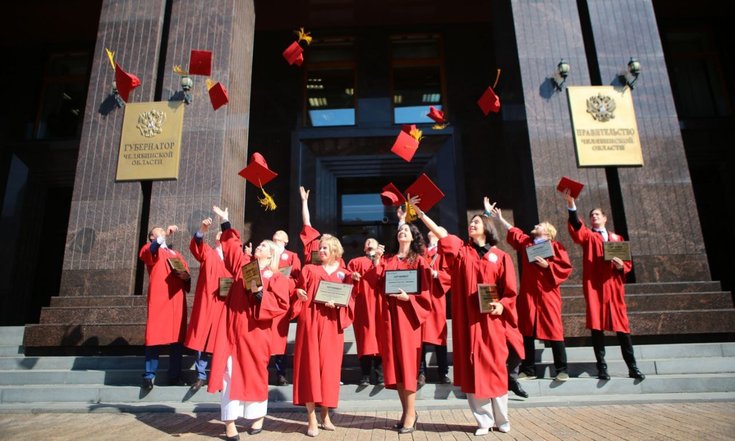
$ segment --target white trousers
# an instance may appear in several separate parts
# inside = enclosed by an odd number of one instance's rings
[[[232,365],[232,357],[230,356],[227,361],[226,369],[223,378],[223,389],[221,395],[221,421],[233,421],[238,418],[253,419],[264,417],[267,413],[268,400],[260,401],[242,401],[229,399],[230,392]]]
[[[508,394],[495,398],[476,398],[474,394],[468,392],[467,397],[470,408],[477,422],[479,428],[489,428],[497,427],[500,432],[507,432],[511,429],[508,417]]]

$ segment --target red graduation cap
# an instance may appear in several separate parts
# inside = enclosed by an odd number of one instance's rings
[[[398,206],[405,203],[405,198],[397,187],[391,182],[383,188],[380,195],[383,205],[388,206]]]
[[[421,174],[417,180],[406,189],[405,194],[411,197],[418,196],[422,201],[416,205],[424,212],[428,211],[446,195],[434,184],[426,174]]]
[[[396,139],[391,149],[391,151],[406,161],[410,162],[418,149],[420,140],[422,136],[421,130],[417,129],[415,125],[403,125],[401,131]]]
[[[211,75],[212,63],[212,51],[192,50],[190,55],[189,72],[190,75],[200,75],[207,76]]]
[[[492,87],[488,87],[481,97],[478,99],[477,103],[485,115],[486,116],[491,112],[498,112],[500,109],[500,100],[498,96],[494,92]]]
[[[126,102],[128,102],[129,95],[131,91],[141,85],[141,82],[137,76],[127,72],[122,69],[119,64],[115,63],[115,77],[116,87],[121,98]]]
[[[215,111],[229,102],[226,88],[219,82],[215,83],[209,89],[209,95],[212,106]]]
[[[446,125],[447,122],[445,116],[444,112],[432,106],[430,106],[428,115],[427,116],[434,121],[438,125]]]
[[[262,188],[263,185],[275,178],[278,174],[270,170],[265,159],[261,154],[256,152],[252,154],[248,165],[238,173],[241,176],[251,183]]]
[[[301,66],[304,60],[303,55],[303,48],[300,46],[298,41],[294,41],[291,45],[289,45],[283,53],[283,56],[290,65],[294,65]]]
[[[557,191],[564,192],[565,190],[569,190],[569,194],[575,199],[577,199],[582,190],[584,186],[582,183],[573,180],[567,177],[562,177],[559,182],[557,186]]]

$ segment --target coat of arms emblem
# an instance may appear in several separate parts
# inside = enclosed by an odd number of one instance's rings
[[[166,119],[166,115],[162,110],[153,110],[144,112],[139,115],[136,127],[144,137],[151,138],[162,133],[162,127]]]
[[[603,122],[607,122],[615,117],[614,112],[616,108],[615,100],[609,96],[600,93],[587,99],[586,103],[587,105],[587,111],[596,121]]]

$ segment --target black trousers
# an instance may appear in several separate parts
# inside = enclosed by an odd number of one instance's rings
[[[565,345],[564,341],[548,341],[551,347],[554,361],[554,365],[556,374],[568,371],[568,366]],[[527,373],[535,375],[535,341],[534,337],[530,337],[524,336],[524,348],[526,355],[521,366],[521,370]]]
[[[637,369],[637,365],[634,353],[631,336],[629,333],[617,332],[617,337],[623,358],[629,370]],[[605,352],[604,331],[598,330],[591,330],[591,336],[598,370],[606,370],[607,368],[605,357]]]
[[[434,346],[434,351],[436,355],[438,368],[438,373],[440,377],[442,377],[448,374],[448,355],[447,346],[441,345],[436,345],[429,343],[422,343],[422,349],[421,360],[419,370],[419,374],[426,375],[426,371],[427,367],[426,358],[427,346],[431,345]]]

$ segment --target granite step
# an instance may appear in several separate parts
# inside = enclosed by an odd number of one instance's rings
[[[629,283],[625,285],[626,294],[643,294],[685,292],[705,292],[722,291],[722,287],[720,281],[687,281],[683,282],[667,282],[645,283]],[[583,295],[583,288],[581,284],[562,284],[561,291],[563,297],[570,295]]]
[[[629,312],[684,310],[692,310],[727,309],[733,307],[733,303],[731,293],[722,291],[714,291],[712,292],[698,292],[694,293],[678,292],[634,294],[626,293],[625,300]],[[575,295],[571,295],[563,297],[562,308],[562,314],[584,313],[586,309],[586,303],[583,296]]]
[[[0,328],[0,346],[20,346],[22,343],[25,327],[23,326],[4,326]]]

